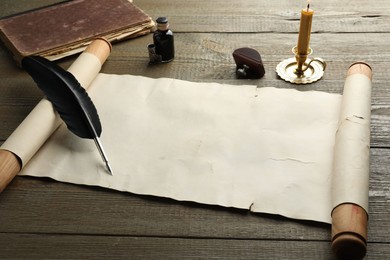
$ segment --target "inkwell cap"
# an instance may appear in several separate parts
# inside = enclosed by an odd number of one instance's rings
[[[160,17],[156,19],[157,25],[157,29],[160,30],[168,30],[169,25],[168,20],[166,17]]]

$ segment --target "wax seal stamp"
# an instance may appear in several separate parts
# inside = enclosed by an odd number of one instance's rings
[[[233,53],[233,57],[235,61],[236,65],[236,72],[237,78],[258,79],[264,76],[265,70],[262,62],[261,55],[255,50],[250,48],[244,47],[246,48],[242,48],[236,49]]]

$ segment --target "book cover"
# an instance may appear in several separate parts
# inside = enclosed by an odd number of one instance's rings
[[[154,28],[154,23],[151,17],[128,0],[112,0],[108,1],[100,0],[75,0],[73,1],[67,1],[45,7],[14,15],[0,20],[0,37],[4,44],[11,52],[15,60],[19,65],[22,58],[29,55],[39,55],[47,58],[51,60],[56,60],[83,51],[94,38],[101,37],[105,37],[108,41],[113,42],[135,37],[149,33]]]

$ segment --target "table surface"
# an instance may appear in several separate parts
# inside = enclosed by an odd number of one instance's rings
[[[312,1],[312,7],[315,11],[312,30],[311,45],[315,56],[323,58],[328,65],[323,79],[313,85],[295,86],[278,79],[275,73],[275,67],[281,60],[292,57],[291,48],[296,44],[300,9],[306,5],[306,1],[224,0],[203,1],[195,0],[138,0],[134,3],[154,18],[166,15],[175,34],[176,59],[171,63],[157,66],[148,66],[147,44],[153,40],[149,35],[115,44],[113,50],[102,71],[106,73],[141,75],[155,78],[168,77],[199,82],[216,82],[234,84],[254,84],[260,87],[296,88],[303,91],[312,90],[341,93],[347,70],[351,63],[363,60],[369,63],[373,69],[371,140],[371,167],[369,201],[368,254],[365,259],[384,259],[390,255],[390,170],[389,166],[390,150],[390,93],[388,87],[390,68],[390,2],[386,0],[367,1],[357,0],[352,4],[347,1]],[[149,196],[142,196],[94,187],[81,186],[57,182],[50,179],[17,176],[0,197],[0,258],[100,258],[163,259],[175,258],[268,259],[334,259],[330,246],[330,225],[315,222],[291,220],[280,216],[265,214],[255,214],[242,210],[196,204]],[[27,115],[43,96],[27,74],[17,67],[3,45],[0,46],[0,145]],[[235,80],[235,65],[232,56],[233,50],[241,47],[250,47],[260,51],[266,71],[264,78],[257,80]],[[57,2],[53,0],[1,0],[0,17]],[[57,62],[66,69],[75,59],[76,55]]]

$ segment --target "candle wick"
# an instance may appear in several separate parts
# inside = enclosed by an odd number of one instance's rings
[[[307,10],[309,13],[310,4],[309,2],[307,6]]]

